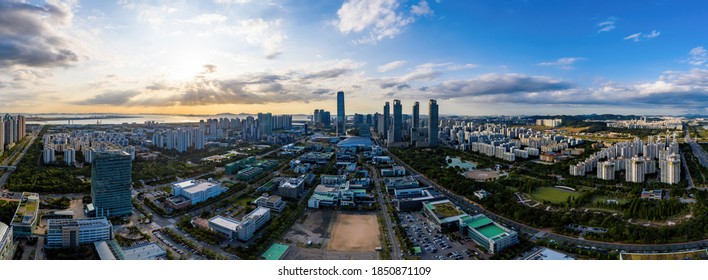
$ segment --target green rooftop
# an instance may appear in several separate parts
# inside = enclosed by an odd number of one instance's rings
[[[267,249],[267,250],[260,256],[266,260],[280,260],[289,248],[289,246],[277,243],[275,243]]]
[[[476,229],[493,223],[493,221],[487,217],[485,216],[484,216],[477,217],[479,218],[468,220],[470,221],[465,221],[469,227],[474,228]]]
[[[422,250],[421,247],[417,246],[412,249],[414,249],[414,253],[417,254],[422,254]]]
[[[451,202],[448,201],[446,202],[434,204],[429,204],[429,207],[431,211],[440,217],[445,218],[452,217],[464,214],[464,213],[457,209],[457,207]]]
[[[497,236],[506,232],[505,230],[499,227],[493,223],[487,225],[480,228],[476,228],[476,230],[480,232],[481,234],[490,239],[492,239]]]

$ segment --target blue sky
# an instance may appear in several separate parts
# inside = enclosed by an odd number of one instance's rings
[[[0,112],[61,112],[202,113],[241,112],[308,113],[317,108],[335,110],[335,91],[342,90],[346,92],[348,112],[372,113],[380,110],[384,102],[401,99],[407,112],[415,100],[438,99],[442,114],[480,115],[619,113],[658,114],[708,113],[708,72],[707,65],[708,4],[700,1],[554,1],[451,1],[420,0],[272,1],[238,0],[193,1],[26,1],[0,0]]]

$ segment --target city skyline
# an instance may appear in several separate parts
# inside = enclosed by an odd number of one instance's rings
[[[11,1],[0,7],[1,18],[12,21],[0,34],[0,48],[6,53],[0,59],[0,112],[46,113],[51,112],[84,113],[112,112],[178,114],[215,114],[223,112],[271,112],[275,114],[309,113],[318,108],[335,112],[336,91],[347,92],[349,112],[377,112],[382,102],[397,99],[408,105],[417,100],[435,99],[446,105],[441,115],[504,115],[515,114],[538,115],[601,113],[638,114],[650,109],[657,114],[707,113],[708,80],[706,41],[698,36],[708,21],[702,14],[704,3],[693,1],[677,3],[659,1],[648,5],[633,3],[530,3],[525,1],[465,3],[442,1],[347,0],[300,3],[287,1],[268,3],[254,1],[164,2]]]

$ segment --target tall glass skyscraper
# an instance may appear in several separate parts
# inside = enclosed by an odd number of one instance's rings
[[[438,127],[439,123],[438,116],[438,105],[436,100],[430,98],[429,103],[429,110],[428,133],[428,140],[429,146],[437,146],[438,142],[438,132],[439,128]]]
[[[130,215],[132,211],[131,192],[132,170],[132,164],[131,157],[128,153],[121,151],[96,151],[92,164],[91,190],[91,194],[97,217],[112,217],[117,216]]]
[[[343,91],[339,91],[338,93],[337,91],[337,135],[344,135],[346,132],[346,116],[345,112],[344,93]]]
[[[412,128],[417,128],[419,127],[420,119],[420,106],[418,101],[415,101],[414,105],[412,109],[413,112],[411,113],[413,114],[412,119]]]
[[[393,142],[401,142],[403,138],[402,135],[402,105],[400,100],[394,100],[393,107],[393,112],[394,116],[393,117]]]
[[[390,103],[386,101],[384,107],[383,112],[383,138],[387,140],[388,140],[389,134],[388,136],[389,131],[390,115]]]

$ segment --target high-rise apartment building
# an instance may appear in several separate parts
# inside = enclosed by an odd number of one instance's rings
[[[631,158],[633,159],[627,159],[626,170],[626,181],[631,182],[640,183],[644,182],[646,172],[645,167],[645,163],[643,159],[636,157]]]
[[[665,159],[667,160],[660,161],[660,178],[661,182],[671,184],[679,184],[680,180],[681,161],[679,156],[675,154],[671,154]]]
[[[387,140],[389,136],[390,110],[390,103],[386,102],[383,109],[383,138]]]

